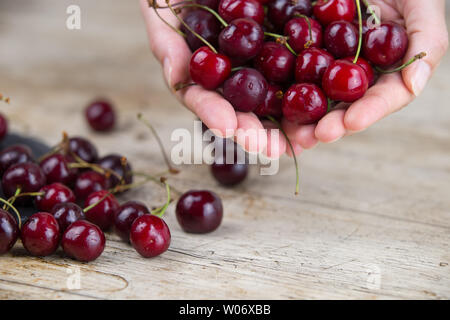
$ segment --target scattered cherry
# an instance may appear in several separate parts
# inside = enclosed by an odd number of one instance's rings
[[[69,164],[70,162],[67,156],[60,154],[52,154],[43,159],[40,163],[40,166],[44,173],[46,177],[47,183],[51,183],[58,182],[70,186],[72,186],[77,176],[77,169],[74,168],[70,168]]]
[[[322,118],[326,114],[328,107],[328,102],[326,97],[322,90],[316,84],[293,84],[284,95],[283,102],[283,116],[289,121],[302,125],[311,124],[316,122]]]
[[[234,186],[243,182],[246,178],[248,174],[248,164],[244,163],[232,163],[228,164],[224,161],[216,162],[211,165],[211,171],[214,178],[221,184],[225,186]]]
[[[118,154],[110,154],[99,159],[97,162],[98,165],[107,170],[111,170],[117,174],[111,174],[108,180],[108,186],[113,187],[117,186],[121,181],[118,177],[122,177],[124,184],[131,184],[133,180],[132,170],[131,166],[127,160],[122,156]]]
[[[3,114],[0,114],[0,140],[3,140],[6,135],[7,135],[8,131],[8,122],[6,118]]]
[[[72,223],[65,231],[62,237],[61,245],[65,253],[70,257],[79,261],[84,262],[93,261],[101,255],[105,247],[105,236],[101,229],[97,226],[85,220],[80,220]]]
[[[202,9],[199,9],[188,12],[184,18],[185,23],[192,29],[201,36],[213,46],[216,47],[218,44],[218,36],[221,30],[220,24],[216,17],[209,12]],[[181,29],[186,35],[186,40],[191,50],[194,51],[205,45],[202,41],[182,24]]]
[[[30,162],[33,162],[33,158],[31,149],[27,145],[17,144],[16,145],[12,145],[4,149],[0,153],[0,173],[1,175],[11,166],[15,164]]]
[[[55,252],[59,245],[60,235],[59,225],[55,218],[50,214],[46,212],[39,212],[32,215],[23,226],[21,230],[21,237],[24,248],[33,256],[48,256]]]
[[[282,117],[282,102],[283,94],[282,87],[278,85],[274,84],[268,84],[268,90],[266,96],[264,100],[254,111],[255,114],[260,117],[271,116],[278,118]]]
[[[86,139],[81,137],[74,137],[69,139],[69,148],[71,152],[72,152],[84,161],[88,162],[89,163],[94,163],[98,158],[98,153],[96,147],[90,142]]]
[[[85,115],[91,128],[95,130],[100,132],[112,130],[114,126],[116,121],[116,117],[115,112],[110,102],[102,100],[98,100],[93,102],[87,106],[85,111]]]
[[[311,32],[310,34],[307,18],[299,17],[289,20],[284,27],[284,34],[289,38],[288,41],[289,44],[295,52],[299,53],[308,47],[322,47],[323,39],[322,31],[322,27],[316,20],[309,18],[308,19],[311,26]]]
[[[38,195],[35,200],[36,208],[40,211],[51,212],[55,205],[63,203],[66,203],[75,201],[75,196],[70,188],[60,183],[53,183],[43,187],[38,191],[44,193],[44,195]]]
[[[258,1],[254,0],[221,0],[219,4],[218,10],[219,14],[226,22],[230,22],[236,19],[241,18],[250,18],[259,24],[263,24],[264,20],[264,9],[262,5]]]
[[[190,74],[193,81],[198,84],[209,90],[215,89],[221,85],[228,77],[231,72],[231,61],[227,56],[213,52],[209,47],[204,46],[195,51],[190,60]]]
[[[314,6],[313,11],[315,17],[319,20],[322,25],[327,25],[335,21],[342,20],[352,22],[356,14],[356,6],[354,0],[318,0]]]
[[[130,232],[131,226],[136,219],[142,215],[150,213],[150,210],[143,203],[136,201],[128,201],[119,207],[114,214],[114,225],[115,231],[120,237],[124,241],[129,242],[130,236]]]
[[[322,49],[316,48],[310,48],[306,49],[299,54],[296,61],[295,72],[295,78],[298,83],[312,83],[316,84],[320,86],[322,82],[323,75],[328,67],[334,60],[333,56],[326,51]]]
[[[90,209],[85,211],[85,215],[87,220],[99,226],[102,230],[106,230],[110,228],[113,222],[113,218],[114,214],[118,208],[119,204],[114,196],[105,190],[101,190],[93,193],[88,196],[85,202],[85,208],[90,206],[96,204],[95,206]]]
[[[176,216],[180,225],[185,232],[192,233],[206,233],[211,232],[218,228],[221,223],[223,215],[223,208],[221,200],[214,192],[203,190],[200,191],[196,190],[185,192],[179,199],[176,208]]]
[[[0,209],[0,255],[7,253],[15,244],[19,235],[19,229],[16,221],[10,213],[5,210]]]
[[[284,45],[274,42],[266,42],[258,55],[255,59],[255,68],[261,72],[269,82],[282,83],[286,83],[292,79],[295,62],[295,57]]]
[[[51,212],[57,221],[59,225],[61,233],[63,232],[74,222],[80,220],[84,220],[85,216],[82,208],[76,204],[71,202],[62,203],[56,204],[53,208]]]
[[[305,15],[306,16],[310,16],[312,12],[312,6],[310,0],[298,0],[294,1],[290,0],[272,0],[268,5],[268,18],[271,23],[275,25],[278,30],[283,30],[284,26],[296,13]]]
[[[91,194],[97,191],[103,190],[108,188],[108,184],[105,176],[97,172],[93,171],[86,171],[81,173],[76,180],[74,190],[75,195],[78,201],[82,201],[88,197]]]
[[[358,47],[358,31],[353,24],[347,21],[336,21],[329,24],[324,33],[324,40],[325,46],[329,52],[337,58],[342,58],[355,55]]]
[[[170,247],[171,237],[170,231],[165,221],[157,216],[149,214],[145,214],[134,221],[131,227],[130,234],[130,242],[139,254],[146,258],[158,256],[164,252]]]

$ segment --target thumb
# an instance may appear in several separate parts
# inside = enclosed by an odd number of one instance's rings
[[[406,86],[413,94],[417,96],[422,92],[435,69],[444,55],[448,48],[448,36],[445,18],[445,0],[424,1],[420,0],[405,0],[404,3],[403,13],[408,36],[410,40],[408,50],[405,57],[405,61],[422,52],[428,54],[422,59],[417,61],[401,72]]]

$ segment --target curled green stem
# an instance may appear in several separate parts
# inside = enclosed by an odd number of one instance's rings
[[[85,213],[90,210],[97,206],[99,204],[103,201],[108,197],[112,195],[109,191],[108,193],[107,193],[101,198],[100,199],[100,200],[94,203],[83,209],[84,214]]]
[[[2,198],[0,198],[0,202],[4,203],[5,209],[7,205],[9,207],[13,210],[17,217],[19,229],[21,229],[21,218],[20,214],[16,208],[10,203],[6,200]]]
[[[158,6],[156,2],[156,0],[148,0],[149,7],[152,7],[155,13],[161,21],[162,21],[170,28],[177,33],[183,37],[187,37],[186,36],[183,32],[172,25],[162,18],[158,11]]]
[[[305,19],[306,23],[307,22],[309,33],[310,40],[305,43],[304,46],[305,49],[309,48],[313,43],[312,27],[311,24],[309,17],[308,17],[305,15],[299,13],[295,13],[294,16]]]
[[[357,51],[355,57],[353,61],[354,64],[356,64],[359,58],[361,50],[363,37],[361,36],[363,36],[362,17],[361,9],[360,0],[356,0],[357,9],[358,15],[359,33],[359,38]]]
[[[171,201],[171,195],[170,188],[169,184],[164,180],[166,179],[161,179],[161,182],[165,184],[167,196],[167,199],[165,204],[159,208],[156,209],[151,212],[153,214],[161,218],[164,214],[168,207]]]
[[[275,38],[277,42],[285,46],[290,52],[296,56],[297,56],[297,54],[289,44],[288,41],[288,37],[281,35],[269,32],[264,32],[265,37],[266,36],[269,36]]]
[[[228,25],[228,23],[214,10],[206,6],[195,3],[189,3],[191,4],[187,4],[183,5],[180,9],[186,8],[190,7],[199,8],[207,11],[216,17],[218,21],[223,25],[221,26],[227,27]]]
[[[378,67],[375,67],[376,71],[377,71],[384,74],[388,74],[397,72],[402,70],[410,65],[416,61],[425,57],[426,55],[426,53],[425,52],[421,52],[413,57],[405,63],[402,65],[396,68],[389,70],[385,70]]]

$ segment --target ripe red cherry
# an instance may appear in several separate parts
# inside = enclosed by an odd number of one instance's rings
[[[211,172],[213,176],[221,185],[228,186],[234,186],[244,181],[248,174],[248,164],[232,163],[228,164],[223,161],[219,162],[214,162],[211,166]]]
[[[211,90],[215,89],[221,85],[228,77],[231,72],[231,62],[227,56],[215,53],[208,47],[202,47],[195,51],[191,58],[189,67],[192,80],[206,89]]]
[[[293,17],[295,13],[304,14],[302,15],[310,16],[312,12],[312,6],[310,0],[298,0],[294,1],[290,0],[272,0],[268,5],[268,18],[271,23],[279,30],[283,30],[285,24]]]
[[[124,242],[129,242],[130,230],[133,223],[137,218],[151,212],[143,203],[136,201],[128,201],[120,206],[116,211],[114,215],[114,227],[115,231],[120,237]]]
[[[366,73],[368,79],[369,87],[373,85],[375,82],[375,73],[372,67],[368,61],[361,57],[358,57],[356,64],[363,68]],[[353,63],[355,57],[353,56],[354,57],[349,57],[342,59],[348,61]]]
[[[322,27],[316,20],[309,18],[311,26],[311,30],[312,38],[311,38],[308,24],[305,18],[300,17],[289,20],[286,24],[284,30],[284,34],[289,37],[288,42],[294,51],[298,53],[304,50],[307,43],[310,43],[308,47],[322,47],[323,38],[322,33]]]
[[[29,162],[33,162],[32,152],[30,148],[25,145],[18,144],[16,145],[12,145],[4,149],[0,153],[0,172],[1,176],[11,165],[22,163]]]
[[[264,77],[257,70],[249,68],[244,68],[239,70],[224,83],[223,94],[225,99],[231,103],[235,110],[243,112],[250,112],[257,108],[264,100],[266,96],[268,88],[268,84]]]
[[[184,18],[184,22],[192,29],[202,37],[213,46],[217,48],[218,40],[218,36],[221,30],[220,23],[214,15],[202,9],[199,9],[188,12]],[[199,38],[190,31],[182,24],[181,29],[186,35],[186,41],[193,52],[203,46],[205,45]]]
[[[0,114],[0,140],[1,140],[7,135],[8,131],[8,122],[6,118],[3,114]]]
[[[125,184],[131,184],[133,180],[132,170],[131,166],[127,160],[124,166],[122,161],[124,157],[118,154],[111,154],[101,158],[96,163],[105,169],[114,171],[118,175],[111,174],[108,180],[108,186],[113,187],[119,184],[120,180],[118,178],[119,176],[122,177]]]
[[[51,183],[58,182],[70,186],[73,184],[77,176],[77,169],[69,167],[69,161],[67,157],[61,154],[54,154],[46,157],[40,162],[40,166],[44,173],[46,177],[47,183]]]
[[[182,195],[178,201],[176,208],[176,216],[180,225],[185,232],[192,233],[206,233],[211,232],[218,228],[221,223],[223,215],[223,208],[221,200],[214,192],[208,191],[191,190]]]
[[[89,195],[85,202],[85,208],[86,208],[96,203],[98,204],[89,210],[85,212],[86,219],[100,227],[103,231],[109,229],[113,222],[113,218],[114,214],[118,208],[119,204],[115,197],[110,193],[105,199],[100,202],[99,201],[109,193],[108,191],[102,190],[93,193]]]
[[[323,75],[328,67],[334,60],[333,56],[326,51],[318,48],[309,48],[301,52],[296,59],[295,74],[296,81],[299,83],[312,83],[316,84],[320,86],[322,82]]]
[[[345,60],[336,60],[328,68],[323,77],[322,86],[327,95],[331,100],[347,102],[353,102],[362,97],[368,89],[368,80],[365,70],[358,65]]]
[[[164,220],[154,215],[149,214],[145,214],[134,221],[131,227],[130,234],[130,242],[139,254],[146,258],[158,256],[167,250],[170,246],[171,238],[170,230]]]
[[[59,245],[60,235],[59,225],[55,218],[51,214],[44,212],[39,212],[32,215],[23,226],[21,230],[21,237],[24,248],[33,256],[46,256],[50,255],[56,251]]]
[[[335,21],[342,20],[352,22],[356,14],[356,6],[354,0],[318,0],[314,6],[313,12],[315,17],[319,20],[322,25],[327,25]]]
[[[69,147],[70,151],[74,153],[83,160],[90,163],[94,163],[98,158],[98,153],[96,148],[91,142],[84,138],[80,137],[74,137],[69,139]]]
[[[12,166],[7,169],[3,176],[2,181],[2,189],[7,199],[13,196],[20,187],[21,193],[36,192],[42,187],[43,187],[46,181],[44,174],[38,165],[33,163],[20,163]],[[32,198],[26,196],[17,198],[16,203],[20,205],[27,204],[31,202]]]
[[[106,189],[108,188],[107,180],[103,175],[94,171],[87,171],[80,174],[76,180],[75,185],[74,192],[77,200],[82,201],[87,197],[94,192]]]
[[[57,221],[59,225],[61,233],[63,232],[74,222],[80,220],[84,220],[85,216],[82,208],[76,204],[71,202],[63,203],[56,204],[53,208],[51,212]]]
[[[248,18],[240,18],[232,21],[227,27],[223,29],[219,36],[219,46],[222,53],[235,60],[242,62],[249,60],[256,56],[262,49],[264,42],[264,32],[261,26],[253,20]]]
[[[272,116],[279,119],[282,115],[282,103],[283,93],[282,88],[278,85],[272,84],[268,84],[268,90],[266,96],[264,100],[254,111],[255,114],[260,117]]]
[[[265,77],[269,81],[277,83],[284,83],[289,81],[293,76],[293,72],[295,61],[295,57],[284,45],[273,42],[266,42],[258,55],[255,59],[255,66]]]
[[[342,58],[355,55],[358,47],[358,35],[359,33],[352,23],[345,21],[336,21],[329,24],[324,33],[324,40],[325,46],[329,52],[337,58]]]
[[[363,47],[364,57],[372,63],[381,67],[389,67],[401,60],[405,56],[408,46],[408,37],[405,29],[401,26],[393,22],[386,22],[381,24],[378,28],[371,29],[367,33],[364,40]]]
[[[103,131],[107,131],[112,130],[115,124],[116,118],[115,112],[110,102],[101,100],[97,101],[94,101],[86,107],[85,114],[87,120],[92,129],[103,132]]]
[[[0,209],[0,255],[1,255],[9,251],[14,245],[19,235],[19,229],[16,221],[10,213],[5,210]]]
[[[219,4],[218,10],[219,14],[226,22],[230,22],[236,19],[241,18],[250,18],[257,22],[258,24],[262,25],[264,21],[264,9],[262,5],[258,1],[254,0],[221,0]]]
[[[318,86],[314,84],[293,84],[284,95],[283,102],[283,116],[289,121],[294,122],[300,125],[312,124],[318,121],[327,113],[328,103],[326,96]]]
[[[67,228],[62,237],[61,244],[64,251],[68,256],[79,261],[84,262],[93,261],[101,255],[105,246],[105,237],[103,232],[96,225],[84,220],[80,220],[74,222]]]
[[[40,195],[36,197],[35,202],[36,208],[41,211],[51,212],[55,205],[62,203],[73,202],[75,201],[75,197],[71,189],[60,183],[52,183],[54,184],[47,185],[41,188],[38,192],[44,192],[44,195]]]

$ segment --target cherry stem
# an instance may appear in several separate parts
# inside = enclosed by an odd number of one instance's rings
[[[203,9],[209,12],[214,15],[217,19],[224,27],[228,27],[229,24],[214,10],[206,6],[195,3],[191,3],[189,4],[183,5],[183,7],[178,9],[188,8],[189,7],[194,7]]]
[[[154,179],[147,178],[146,179],[142,181],[129,184],[120,184],[110,189],[109,192],[113,193],[122,192],[131,189],[140,187],[144,185],[149,181],[153,180]]]
[[[290,52],[296,56],[297,56],[297,54],[292,48],[289,44],[287,40],[288,40],[288,37],[273,33],[269,32],[264,32],[264,35],[276,38],[277,43],[279,43],[285,46]]]
[[[16,190],[14,195],[7,200],[9,204],[10,202],[11,206],[15,201],[17,197],[20,193],[21,192],[21,188],[19,186]],[[3,207],[4,211],[6,208],[6,203]]]
[[[176,169],[172,167],[171,162],[168,157],[163,144],[157,132],[154,128],[150,123],[150,122],[143,118],[142,114],[139,113],[137,116],[138,120],[139,120],[145,124],[152,132],[156,139],[160,148],[162,155],[163,153],[164,160],[168,168],[169,172],[175,174],[179,173],[179,170]]]
[[[246,67],[240,66],[236,67],[235,67],[231,69],[231,72],[235,72],[243,69]]]
[[[356,64],[359,58],[361,50],[362,44],[362,39],[363,39],[362,35],[363,31],[362,22],[362,16],[361,9],[360,0],[356,0],[356,2],[358,13],[359,34],[359,38],[357,51],[355,57],[353,61],[354,64]]]
[[[101,199],[93,204],[92,204],[87,207],[83,209],[84,214],[85,213],[93,208],[102,202],[108,197],[112,195],[109,191],[108,193],[104,195]]]
[[[122,183],[123,183],[124,177],[123,177],[113,170],[109,169],[106,169],[96,164],[86,162],[74,153],[71,153],[71,156],[74,157],[77,162],[73,163],[69,163],[68,166],[70,168],[83,168],[90,169],[106,177],[107,178],[109,178],[109,176],[113,175]],[[123,171],[126,172],[126,170]]]
[[[16,208],[14,207],[12,203],[10,203],[6,200],[2,198],[0,198],[0,202],[4,203],[4,207],[5,209],[7,205],[8,206],[13,210],[16,215],[17,216],[19,229],[21,229],[21,218],[20,214]]]
[[[329,98],[327,98],[327,113],[329,113],[331,111],[332,107],[333,100],[332,100]]]
[[[161,178],[158,178],[155,176],[150,175],[146,173],[138,171],[133,171],[133,175],[145,177],[159,185],[161,184]],[[174,191],[179,195],[183,194],[182,193],[172,186],[169,185],[173,191]],[[156,176],[162,175],[163,175],[166,173],[171,173],[169,172],[166,172],[159,174]],[[165,182],[166,184],[168,183],[166,182]]]
[[[285,132],[281,126],[281,125],[276,119],[271,116],[267,116],[268,119],[272,122],[277,125],[279,129],[282,133],[286,139],[287,141],[293,156],[294,161],[296,170],[296,180],[295,195],[298,195],[299,193],[299,171],[298,162],[295,154],[294,149],[290,140]]]
[[[375,21],[378,25],[381,24],[381,21],[379,17],[378,17],[370,4],[367,0],[363,0],[364,5],[366,6],[370,13],[373,17]]]
[[[425,52],[421,52],[413,57],[405,63],[402,65],[394,69],[390,70],[385,70],[378,67],[375,67],[376,70],[381,73],[386,74],[394,73],[402,70],[410,65],[416,61],[421,59],[425,57],[426,55],[426,53]]]
[[[309,48],[313,42],[312,29],[311,23],[308,17],[304,15],[299,13],[295,13],[294,16],[299,17],[305,19],[308,25],[310,40],[305,43],[304,46],[305,49]]]
[[[3,101],[8,104],[10,103],[10,98],[8,97],[2,96],[4,95],[0,93],[0,101]]]
[[[36,197],[45,195],[45,192],[28,192],[24,193],[21,193],[17,194],[12,197],[8,199],[8,202],[13,203],[17,198],[27,196]]]
[[[165,184],[167,196],[167,200],[165,204],[163,206],[152,211],[151,210],[151,214],[153,214],[161,218],[164,214],[168,207],[171,202],[170,186],[169,185],[164,178],[161,178],[161,182]]]
[[[170,0],[166,0],[166,3],[169,8],[171,11],[175,16],[186,28],[188,30],[204,43],[206,45],[216,54],[218,53],[216,49],[205,39],[191,28],[184,20],[179,17],[177,12],[175,11],[170,3]]]
[[[180,30],[173,26],[161,17],[157,9],[158,7],[156,0],[148,0],[148,4],[150,8],[151,6],[160,20],[161,20],[169,27],[174,31],[183,37],[186,37],[186,35]]]

